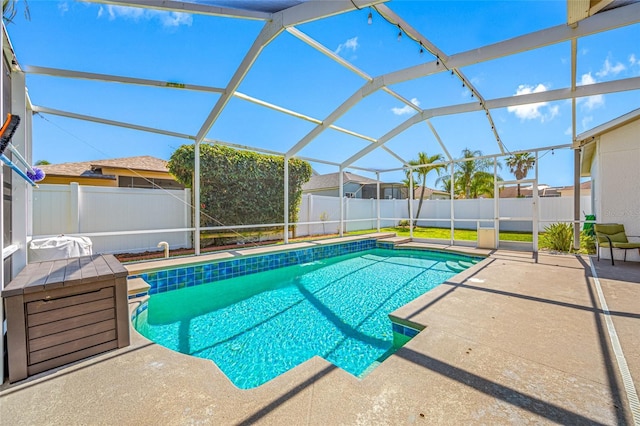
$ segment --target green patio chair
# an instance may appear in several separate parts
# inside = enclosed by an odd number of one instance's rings
[[[612,266],[614,265],[613,248],[624,249],[624,261],[626,261],[626,254],[628,249],[638,249],[640,254],[640,242],[629,242],[625,232],[624,225],[620,224],[595,224],[594,228],[596,236],[596,245],[598,262],[600,260],[599,251],[599,247],[609,247],[610,249]]]

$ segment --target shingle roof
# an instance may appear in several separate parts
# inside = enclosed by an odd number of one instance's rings
[[[427,198],[434,194],[446,195],[449,196],[450,194],[449,192],[427,187],[425,186],[424,196]],[[414,199],[419,199],[422,193],[422,186],[417,186],[414,190]]]
[[[117,168],[164,172],[168,172],[167,165],[167,161],[151,156],[138,156],[131,157],[70,163],[44,165],[38,166],[48,175],[71,176],[96,177],[111,177],[113,176],[103,175],[94,171],[96,169],[105,166]]]
[[[322,175],[312,176],[309,181],[302,186],[302,191],[309,191],[338,188],[339,186],[339,171],[334,173],[326,174]],[[374,179],[372,179],[347,172],[343,172],[343,176],[344,184],[351,182],[361,184],[369,184],[378,182]]]

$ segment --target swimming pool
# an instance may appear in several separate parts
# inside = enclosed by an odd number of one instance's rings
[[[243,389],[256,387],[317,355],[356,376],[362,376],[394,351],[394,331],[414,336],[419,331],[391,323],[388,314],[458,273],[461,264],[469,266],[480,260],[462,256],[414,250],[391,250],[378,248],[227,279],[152,295],[134,318],[134,326],[145,337],[172,350],[199,357],[213,360],[236,386]]]

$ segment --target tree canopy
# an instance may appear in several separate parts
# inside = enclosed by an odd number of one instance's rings
[[[458,198],[463,198],[467,199],[483,197],[493,198],[494,194],[494,189],[493,160],[488,158],[475,158],[482,156],[482,152],[478,150],[473,151],[465,147],[462,152],[462,156],[463,160],[456,163],[453,177],[454,193]],[[451,175],[439,177],[438,181],[444,190],[450,190],[451,184]],[[501,168],[502,164],[498,162],[496,167]],[[496,176],[498,181],[502,180],[501,176]]]

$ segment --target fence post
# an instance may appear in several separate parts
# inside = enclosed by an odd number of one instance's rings
[[[73,233],[81,233],[81,210],[80,212],[81,204],[80,185],[76,182],[71,182],[69,186],[70,190],[70,205],[71,225],[71,229]]]
[[[191,204],[191,190],[188,188],[183,189],[184,221],[183,226],[186,228],[191,228],[191,216],[192,218],[191,211],[192,211]],[[192,245],[192,241],[190,237],[190,232],[188,231],[184,233],[184,243],[185,247],[189,248],[193,248]]]
[[[307,223],[312,221],[313,201],[313,195],[311,194],[307,194],[307,199],[308,203],[307,210],[307,214],[306,221]],[[314,225],[308,224],[307,225],[307,235],[312,235],[312,226]]]
[[[376,201],[377,217],[376,224],[377,232],[380,232],[381,225],[380,222],[381,215],[380,214],[380,196],[381,198],[380,189],[380,173],[376,171]]]
[[[345,210],[344,217],[344,221],[346,221],[343,226],[344,226],[344,231],[348,233],[349,231],[349,224],[348,220],[350,219],[350,211],[349,206],[351,198],[344,198],[345,201],[344,206],[344,212]]]

